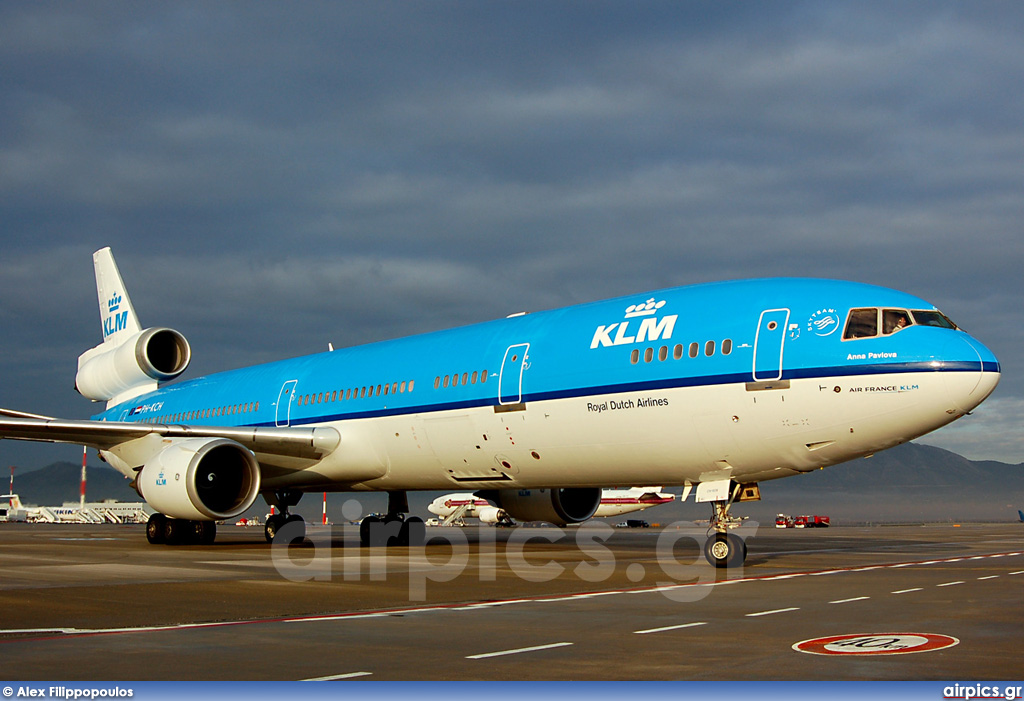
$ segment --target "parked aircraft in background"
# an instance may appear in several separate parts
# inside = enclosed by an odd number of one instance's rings
[[[90,421],[64,420],[12,411],[0,411],[0,437],[85,444],[129,478],[156,513],[146,525],[150,542],[209,541],[217,520],[237,518],[261,495],[281,512],[265,524],[268,540],[290,522],[292,535],[303,533],[301,518],[289,512],[305,491],[387,491],[390,497],[386,516],[363,519],[363,543],[377,525],[395,530],[397,544],[422,542],[423,522],[406,518],[408,490],[468,489],[518,519],[574,524],[592,518],[600,505],[602,487],[619,484],[659,484],[694,488],[697,501],[712,504],[711,531],[704,554],[716,567],[740,564],[747,552],[730,511],[734,502],[759,497],[758,482],[805,473],[882,450],[935,430],[968,413],[990,394],[1000,379],[1000,365],[992,353],[925,300],[889,289],[856,283],[805,279],[749,280],[673,288],[276,362],[171,384],[188,366],[191,350],[183,335],[169,328],[141,328],[109,248],[94,253],[103,342],[80,356],[75,386],[84,397],[106,404]]]
[[[441,518],[445,524],[453,523],[463,518],[476,518],[486,524],[513,523],[507,512],[473,493],[454,493],[441,496],[432,501],[427,507],[428,511]],[[670,493],[660,493],[660,487],[637,487],[626,489],[602,489],[600,502],[592,518],[609,517],[642,510],[674,501],[678,497]]]

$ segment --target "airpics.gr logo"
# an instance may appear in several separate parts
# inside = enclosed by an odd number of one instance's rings
[[[808,330],[820,337],[827,337],[834,333],[840,326],[840,318],[837,310],[830,308],[817,310],[809,319],[807,326]]]
[[[108,308],[108,314],[103,321],[103,334],[105,338],[117,332],[127,328],[127,324],[128,310],[120,311],[121,304],[123,301],[123,297],[115,291],[107,302]]]
[[[658,319],[656,313],[666,305],[666,300],[656,301],[654,297],[644,302],[627,307],[624,315],[625,321],[598,326],[593,336],[590,348],[609,347],[671,338],[678,315],[668,315]],[[635,318],[641,318],[635,334],[631,333],[630,325]]]

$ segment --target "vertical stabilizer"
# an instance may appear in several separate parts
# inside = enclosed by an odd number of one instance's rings
[[[103,341],[117,346],[142,330],[109,247],[96,251],[93,255],[97,290],[102,328]]]

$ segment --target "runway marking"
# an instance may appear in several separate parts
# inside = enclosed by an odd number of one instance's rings
[[[799,610],[799,607],[790,607],[786,608],[750,613],[744,615],[747,617],[757,617],[771,615],[779,613],[794,611]]]
[[[769,581],[799,576],[846,573],[920,565],[924,562],[946,563],[962,561],[964,556],[947,560],[918,561],[850,568],[843,568],[776,575],[759,575],[708,582],[691,582],[672,585],[656,585],[534,597],[472,603],[424,605],[419,607],[384,609],[370,611],[342,612],[331,614],[273,618],[202,622],[133,627],[97,628],[50,627],[46,628],[0,629],[0,645],[32,640],[107,635],[164,632],[260,624],[324,622],[343,621],[456,610],[467,611],[505,605],[540,603],[550,600],[564,601],[622,594],[641,594],[697,587],[711,587],[742,582]],[[1024,555],[1019,551],[980,555],[984,559]],[[745,615],[753,617],[796,610],[799,608],[788,608]],[[917,588],[892,593],[907,593],[921,590]],[[1008,573],[1018,575],[1024,574],[1023,570]]]
[[[775,575],[762,578],[762,581],[781,580],[799,577],[805,576],[809,573],[792,573],[794,574]]]
[[[1024,574],[1024,570],[1020,571],[1012,572],[1008,573],[1008,576],[1011,576]]]
[[[635,634],[645,634],[669,631],[700,626],[707,625],[707,622],[693,622],[689,623],[643,630],[633,631]]]
[[[916,587],[914,588],[904,589],[891,592],[893,594],[901,594],[914,592],[924,590],[920,587]]]
[[[560,642],[545,645],[541,645],[521,648],[466,656],[466,659],[483,659],[543,650],[569,646],[575,644],[571,642]]]
[[[321,677],[304,679],[299,681],[330,681],[369,676],[373,674],[372,672],[352,672],[341,674]]]
[[[994,579],[999,577],[999,575],[989,575],[991,576],[978,577],[977,580],[980,581],[985,580]]]
[[[952,581],[954,582],[949,582],[936,585],[936,587],[945,587],[958,585],[966,583],[963,581]]]
[[[870,599],[870,596],[861,596],[841,600],[831,601],[830,600],[829,604],[840,604]]]

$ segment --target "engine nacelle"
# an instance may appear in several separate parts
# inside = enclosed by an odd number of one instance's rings
[[[506,512],[502,509],[495,507],[479,507],[477,510],[478,517],[481,522],[487,524],[495,524],[507,520],[508,517]]]
[[[544,521],[560,526],[583,522],[592,517],[600,504],[602,490],[598,488],[557,488],[549,489],[499,490],[480,495],[493,501],[510,516],[519,521]]]
[[[138,490],[148,504],[161,513],[172,518],[195,520],[217,520],[234,518],[248,509],[258,496],[260,485],[260,469],[254,455],[242,445],[226,439],[195,438],[177,442],[166,448],[145,464],[138,476],[136,483]]]
[[[79,358],[79,367],[75,383],[76,389],[84,396],[95,401],[108,401],[129,390],[151,386],[155,383],[170,380],[180,375],[188,366],[191,354],[190,347],[184,336],[177,331],[167,328],[151,328],[142,331],[118,346],[106,350],[104,343],[85,353]]]

